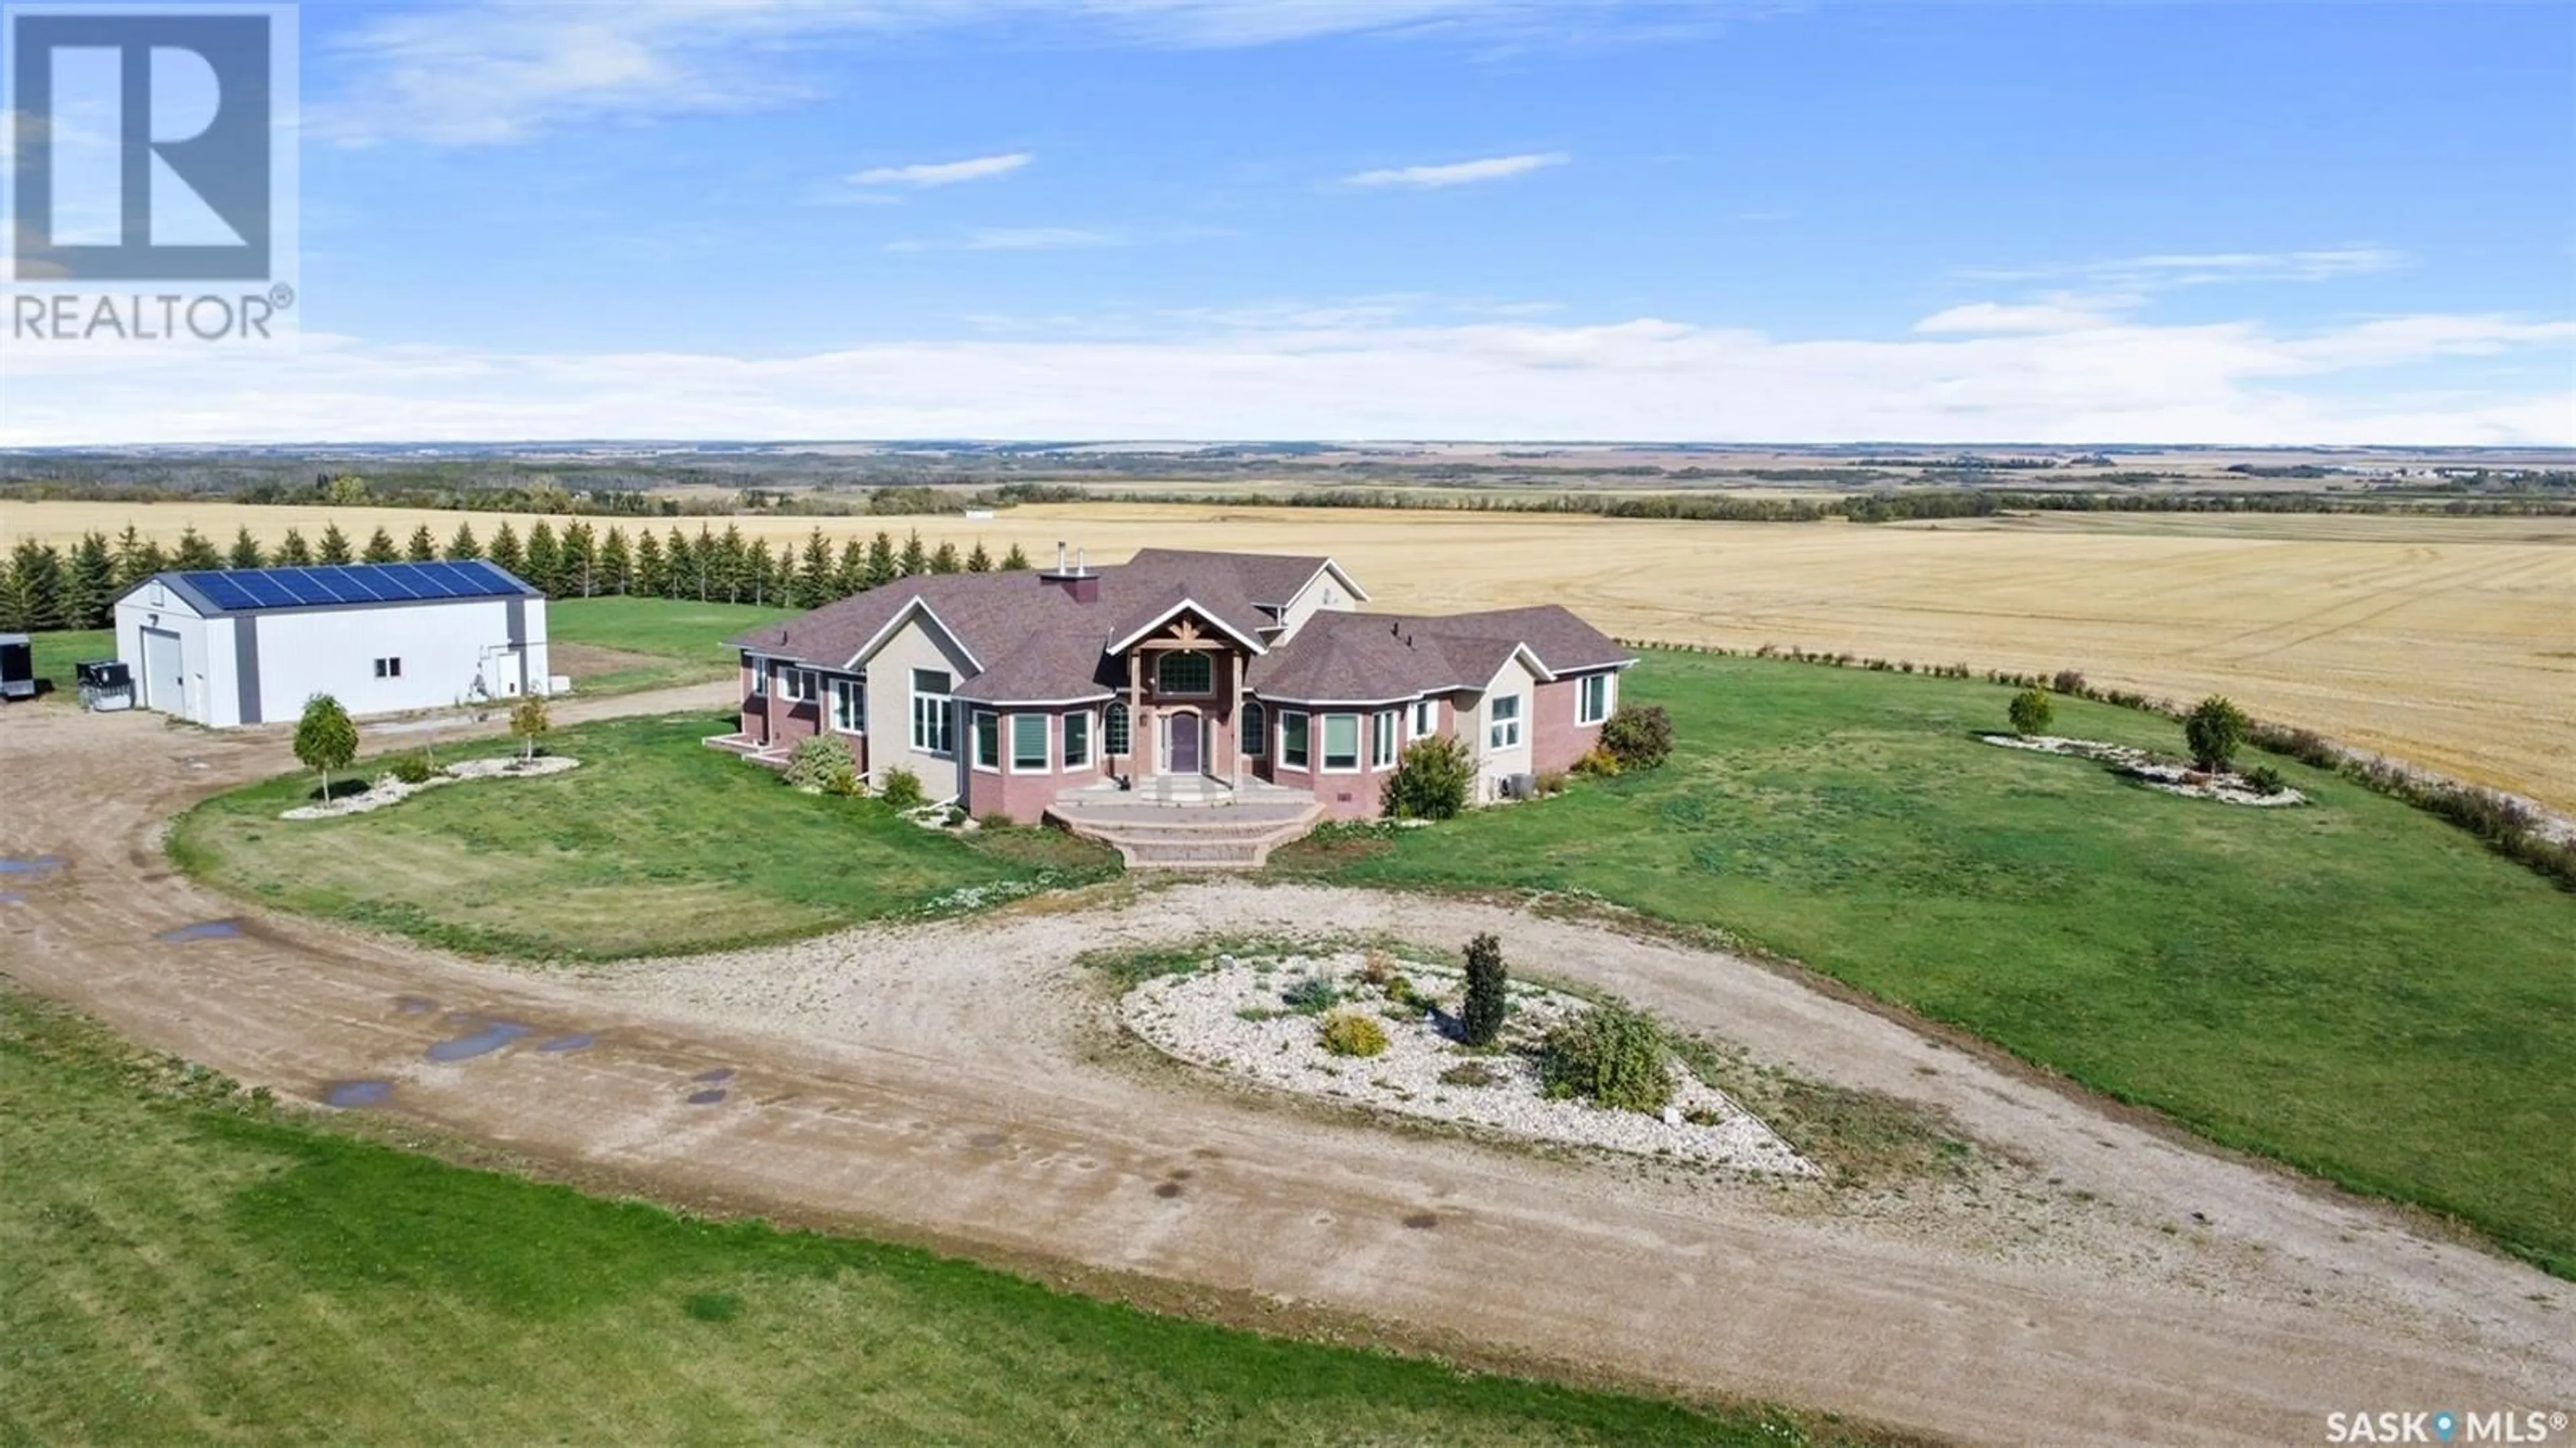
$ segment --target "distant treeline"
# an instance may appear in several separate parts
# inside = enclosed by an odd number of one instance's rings
[[[728,516],[742,514],[841,516],[955,515],[974,509],[1000,509],[1024,503],[1078,501],[1086,495],[1078,487],[1017,481],[979,492],[925,485],[904,485],[838,492],[801,492],[752,486],[727,495],[689,498],[632,487],[569,488],[549,478],[523,484],[391,484],[348,474],[320,474],[309,484],[262,479],[215,491],[226,500],[245,504],[351,507],[370,506],[422,510],[637,517]],[[0,497],[26,501],[105,501],[149,503],[205,500],[210,490],[130,481],[66,479],[0,482]]]
[[[1560,493],[1531,496],[1484,494],[1432,494],[1344,488],[1303,490],[1289,494],[1129,493],[1115,495],[1122,502],[1167,502],[1236,507],[1376,508],[1483,512],[1583,514],[1614,518],[1743,522],[1810,522],[1834,517],[1864,523],[1988,517],[2017,512],[2328,514],[2420,514],[2450,516],[2576,516],[2576,498],[2543,496],[2394,498],[2290,492],[2183,492],[2161,493],[2025,492],[1981,489],[1907,489],[1828,499],[1791,499],[1681,493],[1622,496]]]
[[[466,523],[442,542],[423,524],[401,544],[383,527],[358,546],[333,522],[313,541],[291,528],[274,549],[264,548],[244,527],[224,549],[187,527],[169,551],[129,526],[114,540],[94,531],[67,552],[47,543],[21,542],[0,565],[0,632],[107,628],[116,599],[138,582],[160,572],[329,564],[488,559],[554,597],[634,595],[810,608],[917,574],[1023,570],[1031,564],[1016,543],[997,560],[979,541],[963,554],[950,541],[928,548],[915,530],[899,545],[887,531],[833,543],[816,527],[801,548],[746,540],[735,525],[718,532],[702,521],[695,533],[640,525],[631,537],[623,526],[574,521],[560,529],[540,518],[522,539],[506,521],[484,543]]]

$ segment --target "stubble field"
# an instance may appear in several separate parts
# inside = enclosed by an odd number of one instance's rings
[[[1614,520],[1575,516],[1100,503],[1022,507],[991,517],[733,518],[747,536],[799,541],[819,521],[834,540],[882,529],[1050,558],[1059,539],[1109,563],[1144,545],[1329,553],[1351,568],[1382,609],[1449,609],[1559,600],[1621,636],[1742,648],[1771,644],[1986,668],[2083,670],[2093,682],[2180,697],[2224,691],[2260,715],[2315,728],[2340,740],[2576,811],[2576,761],[2562,747],[2576,732],[2576,519],[2061,514],[1911,526],[1740,524]],[[381,525],[400,539],[423,521],[443,540],[466,519],[487,539],[502,515],[220,504],[16,503],[0,505],[0,540],[74,541],[82,532],[135,526],[166,543],[190,525],[222,545],[243,525],[267,542],[296,526],[311,538],[333,519],[357,541]]]

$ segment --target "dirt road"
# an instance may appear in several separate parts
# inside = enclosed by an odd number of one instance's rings
[[[61,869],[11,880],[24,899],[0,906],[0,970],[147,1043],[305,1098],[353,1078],[393,1082],[389,1109],[545,1158],[609,1168],[677,1195],[905,1223],[951,1240],[1313,1303],[1679,1385],[1830,1409],[1966,1440],[2060,1445],[2322,1442],[2333,1409],[2576,1408],[2576,1290],[2483,1252],[2417,1235],[2394,1213],[2200,1151],[1742,961],[1481,905],[1220,882],[1152,891],[1120,905],[861,931],[775,950],[578,971],[501,967],[251,912],[177,877],[159,848],[163,821],[201,794],[291,766],[276,734],[222,735],[48,707],[0,714],[0,856],[62,855]],[[1514,958],[1611,987],[1803,1074],[1946,1107],[1997,1163],[1969,1185],[1871,1197],[1699,1179],[1649,1166],[1552,1159],[1409,1132],[1218,1088],[1104,1049],[1101,994],[1066,964],[1080,947],[1227,930],[1321,926],[1449,943],[1494,928]],[[449,1011],[527,1022],[536,1033],[491,1054],[439,1063],[424,1052],[460,1032]],[[712,702],[720,687],[562,707],[559,718]],[[241,935],[168,943],[161,932],[238,915]],[[571,1032],[593,1037],[581,1050],[535,1049]]]

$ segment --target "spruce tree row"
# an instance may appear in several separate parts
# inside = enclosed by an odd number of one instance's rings
[[[22,541],[0,563],[0,631],[25,632],[109,627],[114,601],[135,583],[165,570],[197,571],[323,564],[489,559],[555,598],[629,595],[811,608],[916,574],[1024,570],[1031,565],[1016,543],[997,561],[979,540],[962,556],[950,541],[929,549],[915,530],[900,546],[883,530],[865,543],[850,537],[834,548],[818,526],[800,548],[745,540],[734,523],[718,534],[703,522],[694,537],[674,525],[665,536],[641,527],[632,538],[617,524],[600,533],[587,521],[574,520],[559,530],[540,518],[522,540],[505,520],[485,545],[465,521],[442,546],[425,523],[400,543],[382,526],[358,547],[332,522],[311,542],[291,527],[274,548],[264,548],[245,526],[222,551],[190,525],[167,552],[129,524],[113,542],[104,533],[89,533],[67,553],[53,545]]]

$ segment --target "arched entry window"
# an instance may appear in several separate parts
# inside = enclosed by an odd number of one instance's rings
[[[1164,652],[1157,662],[1156,688],[1162,695],[1201,696],[1214,692],[1213,659],[1206,652]]]
[[[1265,707],[1257,701],[1246,700],[1243,705],[1239,733],[1240,752],[1247,757],[1266,757],[1267,720]]]
[[[1131,756],[1131,726],[1128,706],[1122,702],[1111,702],[1104,711],[1102,732],[1104,752],[1110,757],[1122,758]]]

